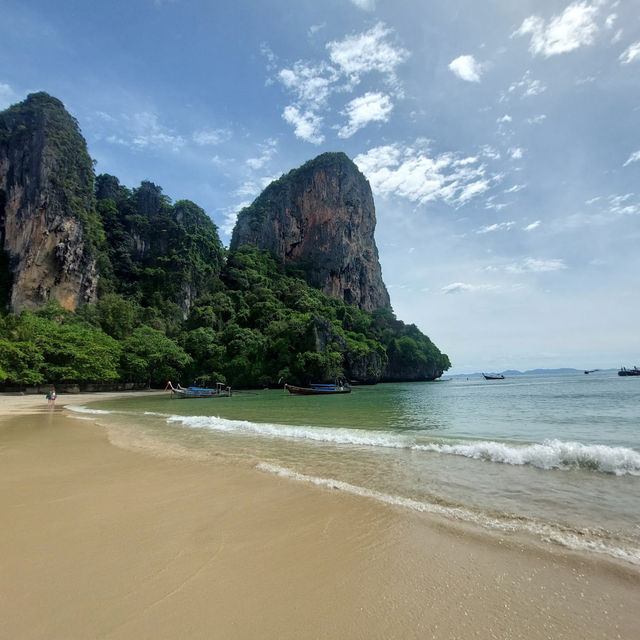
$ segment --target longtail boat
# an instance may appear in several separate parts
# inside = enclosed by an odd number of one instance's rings
[[[483,376],[485,380],[502,380],[506,377],[502,374],[488,374],[482,373]]]
[[[351,389],[348,383],[341,381],[334,384],[314,384],[312,383],[310,387],[303,387],[292,385],[285,383],[284,388],[294,395],[329,395],[350,393]]]
[[[211,398],[230,397],[232,394],[231,387],[227,386],[226,388],[223,383],[217,382],[215,388],[208,388],[193,386],[186,388],[181,387],[178,383],[176,388],[172,384],[170,380],[164,390],[171,390],[174,396],[180,398]]]

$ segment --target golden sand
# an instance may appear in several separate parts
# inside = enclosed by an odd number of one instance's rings
[[[52,410],[42,396],[0,396],[0,596],[0,637],[15,639],[131,639],[154,638],[276,639],[541,638],[635,638],[640,624],[640,574],[636,568],[492,535],[358,497],[310,486],[219,461],[162,458],[110,445],[104,430],[91,421],[67,418],[62,405],[86,403],[92,396],[61,396]]]

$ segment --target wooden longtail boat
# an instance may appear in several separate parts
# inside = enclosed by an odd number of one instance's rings
[[[222,382],[217,383],[215,388],[192,387],[184,388],[179,384],[174,388],[170,380],[164,390],[170,389],[175,397],[182,398],[211,398],[230,397],[232,394],[231,387],[225,387]]]
[[[284,388],[294,395],[330,395],[350,393],[351,389],[347,383],[325,384],[313,384],[309,387],[302,387],[291,385],[285,383]]]
[[[505,379],[504,375],[500,374],[488,374],[482,373],[483,376],[485,380],[501,380]]]

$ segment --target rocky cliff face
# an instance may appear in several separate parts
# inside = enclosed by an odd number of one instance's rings
[[[270,251],[285,262],[300,267],[304,272],[309,283],[331,296],[342,299],[348,304],[370,311],[377,308],[390,308],[390,299],[382,278],[374,236],[376,220],[373,199],[369,183],[353,162],[344,153],[325,153],[269,185],[253,204],[240,213],[233,234],[230,247],[232,251],[243,245],[255,246]]]
[[[98,277],[90,239],[93,210],[93,171],[84,140],[78,130],[77,124],[60,101],[44,93],[37,93],[0,114],[0,247],[7,253],[11,282],[10,309],[15,312],[25,309],[39,309],[48,299],[56,299],[67,309],[75,309],[79,303],[95,301]]]

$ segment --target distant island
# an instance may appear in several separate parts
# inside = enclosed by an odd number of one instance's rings
[[[616,369],[589,369],[563,368],[547,369],[541,368],[523,371],[517,370],[505,370],[501,372],[497,372],[507,377],[512,376],[535,375],[560,374],[583,373],[586,371],[592,372],[601,371],[610,371]],[[483,372],[475,372],[473,373],[448,374],[449,379],[450,378],[483,377]]]

